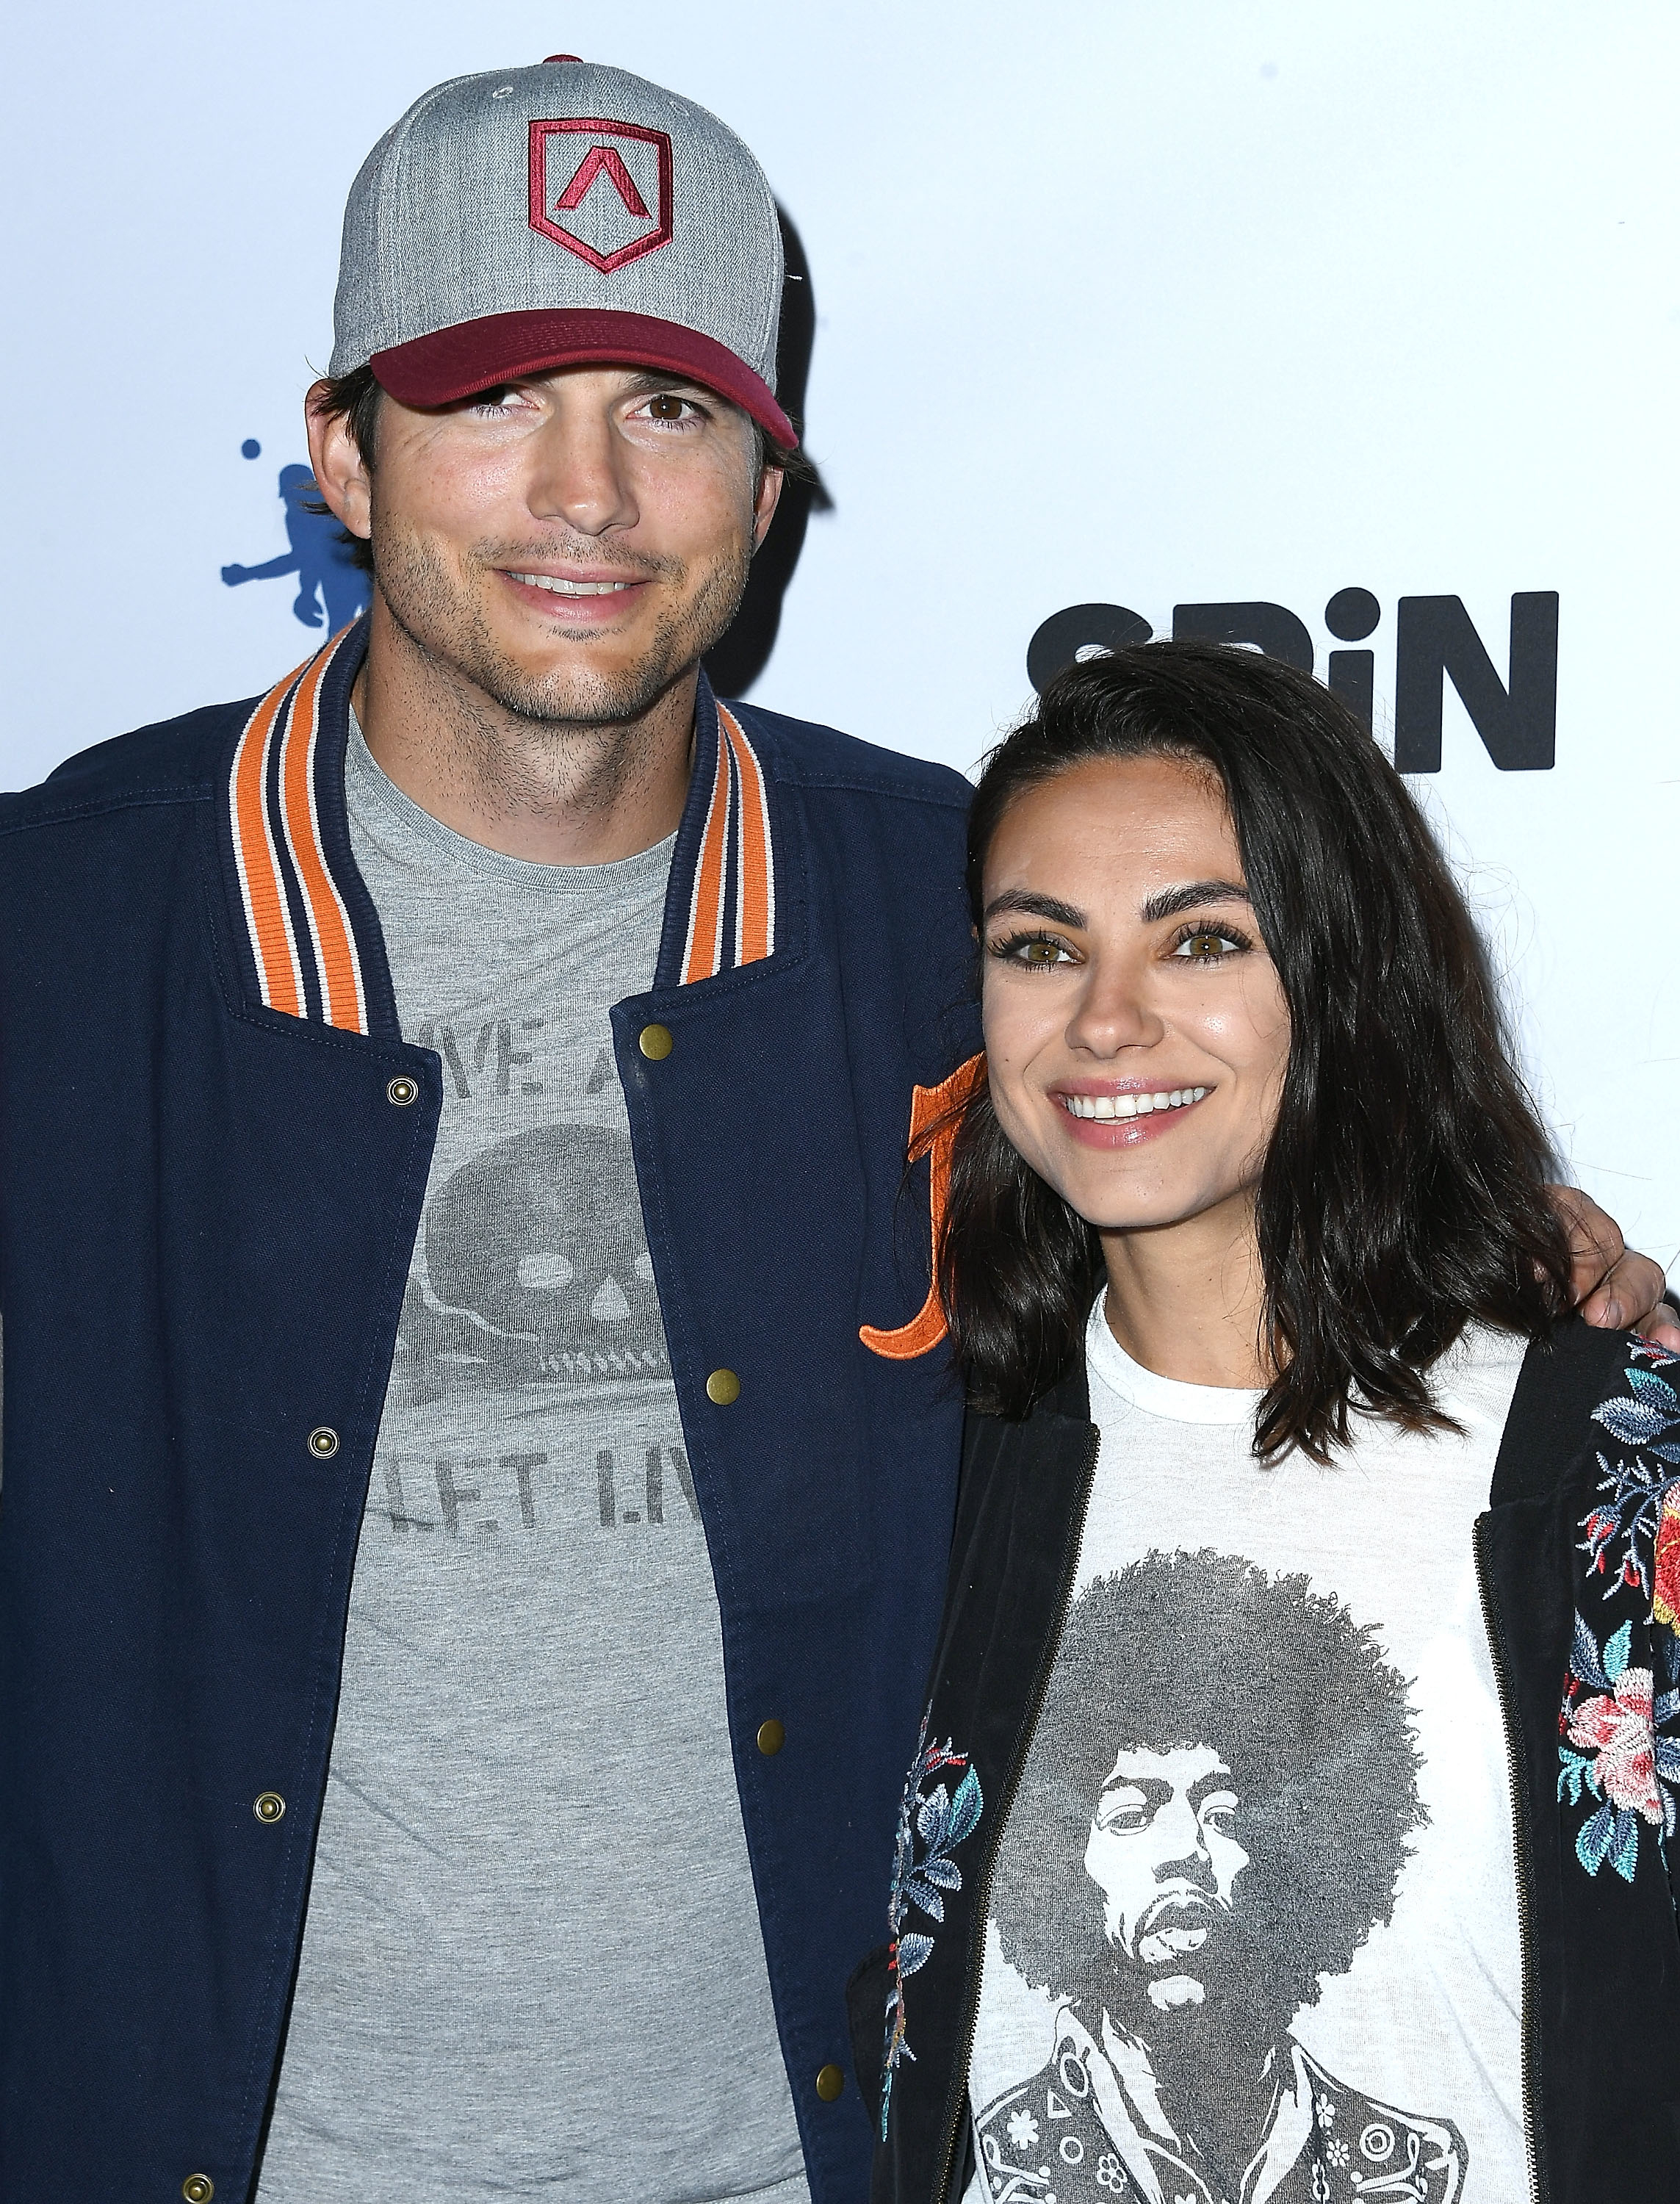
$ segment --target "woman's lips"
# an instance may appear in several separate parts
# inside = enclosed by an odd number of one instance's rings
[[[1056,1089],[1051,1093],[1071,1137],[1081,1145],[1104,1150],[1133,1146],[1165,1135],[1195,1109],[1212,1090],[1204,1085],[1186,1087],[1129,1088],[1121,1090]]]

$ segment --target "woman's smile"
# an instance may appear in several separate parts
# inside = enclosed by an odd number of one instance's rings
[[[1087,1146],[1098,1148],[1133,1146],[1163,1135],[1185,1121],[1185,1115],[1213,1091],[1205,1085],[1168,1087],[1131,1082],[1089,1087],[1063,1084],[1051,1093],[1071,1122],[1067,1129],[1071,1137]]]

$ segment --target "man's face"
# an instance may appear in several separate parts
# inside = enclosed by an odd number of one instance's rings
[[[699,385],[630,368],[574,368],[531,378],[446,408],[417,410],[382,397],[372,475],[358,465],[344,424],[311,420],[311,450],[326,495],[354,534],[370,536],[378,592],[388,613],[427,658],[464,678],[506,709],[542,720],[608,724],[636,719],[724,633],[739,603],[752,554],[772,519],[783,477],[770,470],[756,485],[754,438],[746,414]]]
[[[1232,1913],[1236,1881],[1250,1858],[1233,1833],[1239,1803],[1228,1769],[1218,1752],[1200,1745],[1163,1752],[1129,1749],[1120,1751],[1096,1806],[1085,1857],[1085,1871],[1103,1893],[1104,1925],[1113,1955],[1143,1979],[1149,2003],[1158,2012],[1204,2003],[1206,1977],[1218,1971],[1220,1931]]]

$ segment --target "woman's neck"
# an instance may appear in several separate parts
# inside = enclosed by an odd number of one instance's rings
[[[1107,1316],[1109,1328],[1125,1352],[1146,1370],[1181,1382],[1238,1389],[1264,1388],[1275,1375],[1260,1348],[1263,1294],[1251,1196],[1245,1193],[1207,1212],[1168,1226],[1103,1233],[1102,1238],[1109,1283]]]

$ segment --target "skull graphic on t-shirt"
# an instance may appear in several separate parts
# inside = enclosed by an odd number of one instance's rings
[[[495,1144],[453,1172],[429,1201],[424,1227],[425,1284],[411,1277],[403,1313],[395,1379],[409,1401],[428,1398],[474,1380],[496,1387],[549,1383],[578,1388],[665,1376],[668,1362],[630,1142],[612,1128],[564,1123],[529,1130]]]

